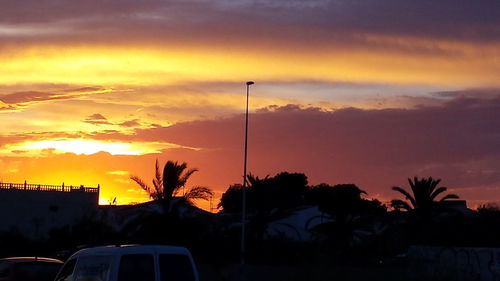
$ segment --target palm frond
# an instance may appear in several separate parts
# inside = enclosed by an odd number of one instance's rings
[[[415,208],[417,207],[417,203],[416,200],[409,192],[402,188],[397,186],[392,188],[393,190],[399,192],[405,196],[407,200],[409,200],[413,207]],[[415,195],[415,192],[414,193]]]
[[[430,198],[433,202],[437,196],[442,193],[446,191],[448,189],[445,187],[440,187],[436,189],[430,194]]]
[[[175,188],[172,194],[172,197],[178,197],[180,192],[180,188],[176,188],[176,190]]]
[[[437,179],[437,180],[432,179],[432,177],[428,178],[432,181],[432,185],[433,187],[437,187],[441,181],[441,179]]]
[[[439,179],[435,180],[431,177],[429,177],[426,182],[426,186],[428,190],[428,193],[429,197],[434,193],[437,187],[441,180]]]
[[[175,164],[177,167],[180,175],[187,167],[187,163],[185,162],[181,162],[183,163],[179,164],[178,163],[176,160]]]
[[[181,177],[180,175],[178,186],[179,188],[185,185],[187,181],[191,176],[194,173],[198,171],[199,170],[195,168],[187,170]]]
[[[399,210],[403,209],[407,211],[411,211],[412,209],[412,207],[405,201],[397,199],[393,200],[392,200],[390,204],[394,209]]]
[[[418,186],[420,185],[420,181],[419,181],[418,177],[415,176],[413,180],[413,182],[411,178],[408,178],[408,180],[411,190],[413,194],[413,197],[415,202],[414,206],[416,206],[416,202],[420,201],[419,200],[419,190]]]
[[[246,177],[245,181],[251,185],[251,186],[255,185],[258,180],[259,180],[258,177],[254,176],[252,173],[248,173],[248,175]]]
[[[130,179],[137,183],[142,189],[148,192],[152,189],[143,181],[143,180],[136,176],[131,176]]]
[[[447,195],[440,199],[439,202],[441,202],[445,201],[449,199],[457,199],[461,198],[457,195],[455,194],[447,194]]]
[[[413,182],[411,178],[408,178],[408,182],[411,188],[413,189],[416,183],[418,183],[419,179],[418,181],[418,177],[415,176],[413,180]]]
[[[172,171],[175,176],[176,182],[179,182],[185,169],[187,169],[187,164],[186,162],[182,162],[180,165],[177,161],[175,162],[173,162],[173,171]]]
[[[186,192],[184,196],[188,201],[193,200],[201,199],[205,200],[209,200],[214,194],[214,192],[210,189],[206,187],[192,187]]]
[[[136,176],[131,176],[130,179],[137,183],[144,191],[146,191],[151,198],[156,199],[155,197],[155,193],[151,188],[150,186],[146,184],[143,180]]]
[[[155,176],[153,180],[153,186],[155,189],[156,193],[163,193],[163,183],[162,174],[160,170],[160,165],[159,167],[158,159],[156,159],[155,166]]]

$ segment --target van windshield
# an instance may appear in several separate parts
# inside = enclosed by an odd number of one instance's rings
[[[188,256],[184,255],[172,254],[159,254],[160,278],[161,281],[195,281],[195,277],[193,267],[191,261]]]
[[[79,258],[77,264],[75,272],[75,280],[96,281],[108,281],[109,277],[111,262],[111,256],[85,256]]]
[[[65,281],[72,280],[73,273],[76,263],[76,259],[72,259],[68,261],[67,261],[63,267],[60,271],[57,277],[56,276],[56,281]]]

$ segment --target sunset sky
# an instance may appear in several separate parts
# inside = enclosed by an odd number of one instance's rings
[[[184,161],[199,170],[191,179],[187,186],[200,185],[216,190],[215,202],[230,184],[241,182],[243,160],[245,81],[252,80],[257,83],[251,87],[249,142],[249,171],[259,176],[273,175],[281,171],[306,173],[311,184],[355,183],[373,197],[385,202],[399,195],[389,189],[396,185],[407,187],[406,178],[416,176],[442,178],[443,184],[468,201],[470,207],[500,200],[500,2],[496,0],[306,0],[93,0],[79,1],[57,0],[0,0],[0,180],[4,182],[27,182],[47,184],[101,185],[101,204],[116,196],[119,204],[144,201],[149,198],[129,179],[130,175],[140,176],[149,182],[153,175],[155,159]]]

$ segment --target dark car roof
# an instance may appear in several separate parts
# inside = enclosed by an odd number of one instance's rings
[[[41,257],[7,257],[9,258],[4,258],[0,259],[0,261],[20,262],[43,262],[60,263],[62,264],[63,262],[57,259]]]

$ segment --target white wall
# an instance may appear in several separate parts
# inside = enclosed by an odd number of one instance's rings
[[[89,214],[97,209],[98,203],[98,193],[83,192],[79,191],[67,192],[6,189],[0,189],[0,231],[4,231],[16,228],[22,233],[28,237],[36,238],[46,236],[51,228],[63,226],[67,224],[72,224],[86,214]]]

